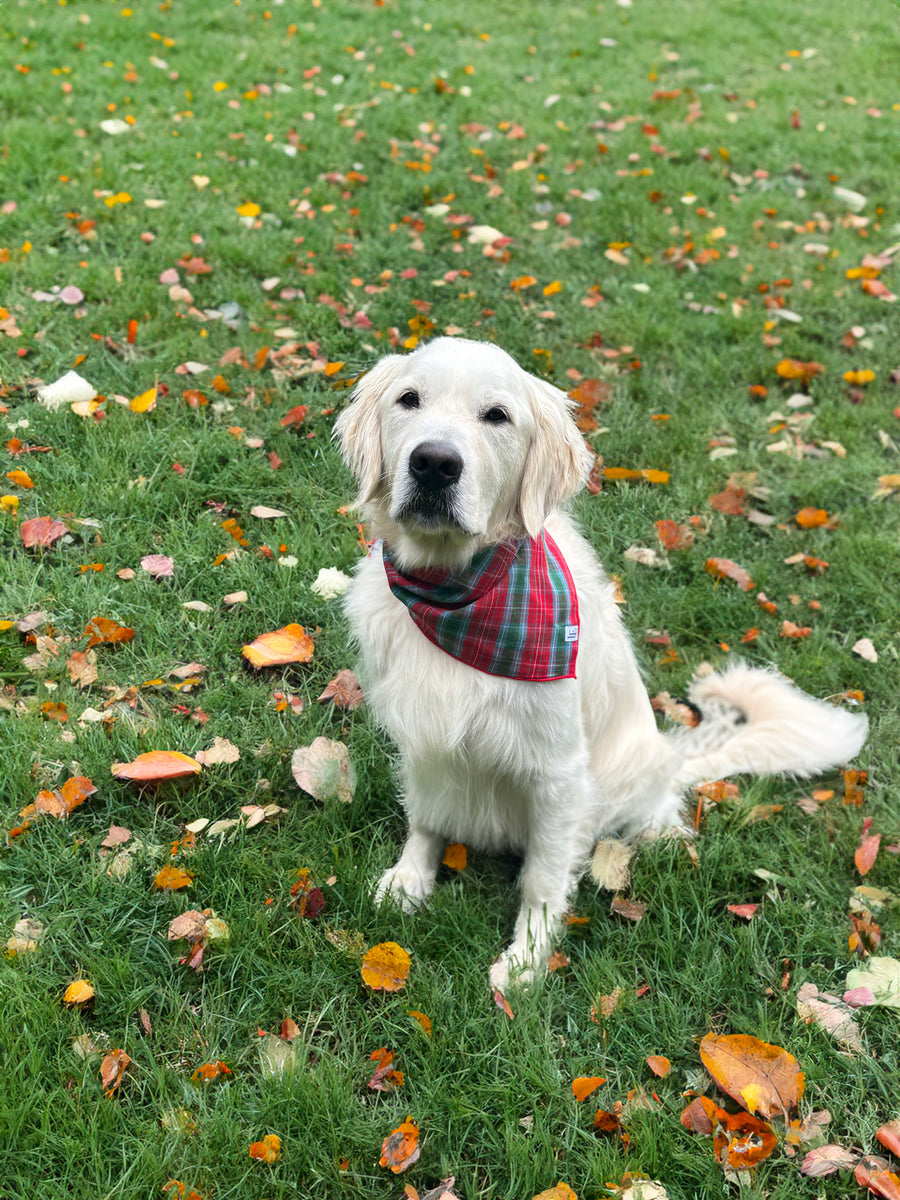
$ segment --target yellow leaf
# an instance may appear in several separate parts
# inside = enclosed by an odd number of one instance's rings
[[[27,472],[18,469],[7,472],[7,478],[14,484],[25,489],[32,489],[34,486],[33,482]]]
[[[253,202],[246,202],[236,207],[236,211],[240,216],[253,218],[259,215],[261,211],[260,206]]]
[[[67,988],[63,998],[64,1003],[71,1005],[81,1005],[85,1004],[94,997],[95,993],[93,986],[86,980],[74,980]]]
[[[154,878],[154,887],[160,890],[178,890],[190,886],[193,882],[193,876],[188,872],[176,867],[168,866],[161,869]]]
[[[157,388],[153,387],[131,400],[129,406],[132,411],[139,413],[152,412],[156,405],[157,393]]]
[[[374,946],[367,952],[362,961],[361,972],[363,982],[373,990],[396,991],[400,990],[405,986],[409,973],[411,960],[407,951],[394,942],[386,942]]]
[[[277,1161],[280,1156],[281,1141],[277,1134],[268,1134],[260,1141],[252,1143],[249,1149],[249,1157],[271,1164]]]
[[[544,287],[543,292],[544,296],[550,296],[559,293],[562,289],[562,285],[560,281],[554,281]]]

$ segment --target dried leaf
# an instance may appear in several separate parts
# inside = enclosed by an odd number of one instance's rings
[[[861,1032],[853,1017],[853,1010],[847,1005],[835,996],[825,993],[820,993],[814,984],[807,982],[797,992],[797,1014],[807,1024],[815,1024],[829,1034],[843,1047],[853,1053],[863,1052],[863,1045]]]
[[[64,522],[47,517],[36,517],[22,523],[19,529],[19,533],[25,548],[49,548],[61,537],[69,531]]]
[[[255,669],[306,662],[311,659],[314,651],[314,643],[300,624],[289,624],[280,629],[260,635],[250,644],[243,646],[242,653]]]
[[[646,904],[640,901],[627,899],[618,894],[613,897],[610,907],[611,912],[635,923],[639,922],[646,913]]]
[[[605,1082],[605,1077],[592,1076],[590,1077],[578,1077],[574,1079],[571,1086],[573,1095],[576,1101],[581,1102],[585,1100],[599,1087]]]
[[[124,1073],[132,1060],[123,1049],[114,1049],[103,1058],[100,1071],[100,1077],[107,1097],[111,1097],[116,1091],[121,1083]]]
[[[850,1152],[836,1144],[828,1144],[813,1149],[808,1152],[801,1163],[800,1170],[801,1174],[811,1177],[819,1178],[828,1176],[835,1173],[839,1170],[853,1170],[858,1160],[858,1155]]]
[[[645,1060],[650,1069],[657,1077],[664,1078],[671,1070],[672,1065],[670,1061],[666,1056],[648,1056]]]
[[[89,686],[97,680],[98,676],[96,652],[89,649],[85,651],[74,651],[66,663],[67,672],[72,683],[80,689]]]
[[[405,1171],[417,1161],[421,1152],[418,1142],[420,1130],[417,1123],[409,1117],[384,1139],[379,1165],[388,1168],[395,1174]]]
[[[797,525],[804,529],[816,528],[827,524],[829,519],[828,511],[821,509],[816,509],[807,507],[802,509],[795,515],[794,519]]]
[[[598,842],[594,850],[590,866],[590,875],[598,885],[608,891],[619,892],[627,888],[630,882],[630,862],[635,852],[634,847],[619,839],[611,839]]]
[[[461,844],[451,844],[446,847],[442,862],[445,865],[449,868],[456,871],[462,871],[467,866],[467,849],[465,845]]]
[[[872,956],[862,965],[849,971],[846,980],[848,990],[866,989],[872,994],[872,1004],[900,1009],[900,960],[886,956]]]
[[[409,973],[411,960],[407,951],[393,941],[374,945],[365,955],[362,962],[361,971],[363,982],[374,991],[398,991],[405,987]]]
[[[751,591],[755,586],[748,572],[731,560],[723,558],[710,558],[706,561],[705,570],[716,579],[728,578],[734,581],[742,591]]]
[[[377,1061],[378,1065],[373,1075],[367,1083],[369,1089],[386,1092],[403,1085],[404,1079],[403,1072],[397,1071],[393,1066],[394,1056],[393,1051],[383,1047],[372,1052],[370,1059]]]
[[[416,1020],[422,1028],[426,1034],[430,1037],[432,1032],[432,1023],[431,1018],[421,1011],[415,1010],[407,1010],[408,1014]]]
[[[207,750],[198,752],[194,759],[203,766],[208,766],[239,761],[241,756],[239,748],[226,738],[216,736],[212,744]]]
[[[700,1042],[700,1058],[719,1088],[754,1114],[758,1113],[765,1118],[786,1113],[797,1106],[803,1093],[805,1079],[795,1059],[782,1048],[763,1042],[751,1035],[716,1035],[710,1032]]]
[[[175,866],[166,866],[159,871],[154,878],[154,887],[159,890],[179,890],[190,886],[193,882],[193,874]]]
[[[134,638],[134,630],[108,618],[100,617],[95,617],[88,624],[83,635],[88,638],[87,649],[99,644],[113,644],[129,642]]]
[[[140,754],[131,763],[113,763],[110,772],[117,778],[145,784],[156,784],[163,781],[184,777],[200,773],[202,769],[201,764],[189,756],[180,752],[168,751],[151,751]]]
[[[69,1005],[84,1005],[94,998],[95,992],[93,986],[86,980],[76,980],[69,984],[63,996],[63,1002]]]
[[[309,746],[301,747],[294,751],[291,763],[292,774],[299,787],[319,801],[336,797],[346,804],[352,800],[356,784],[356,774],[346,746],[342,743],[318,736]]]
[[[668,519],[655,521],[655,528],[659,539],[664,549],[668,551],[687,551],[693,543],[695,535],[689,527]]]
[[[250,1158],[271,1164],[277,1161],[280,1156],[281,1148],[280,1138],[274,1134],[267,1134],[262,1140],[252,1143],[249,1148],[249,1154]]]
[[[576,1194],[565,1182],[559,1181],[555,1187],[546,1190],[534,1196],[532,1200],[579,1200]]]
[[[363,693],[355,674],[350,669],[342,669],[329,683],[317,699],[321,702],[331,700],[336,708],[349,711],[355,710],[363,701]]]

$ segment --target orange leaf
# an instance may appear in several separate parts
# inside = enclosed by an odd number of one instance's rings
[[[117,778],[144,783],[154,783],[200,773],[202,769],[201,764],[189,756],[180,752],[170,751],[151,751],[140,754],[131,763],[113,763],[110,772]]]
[[[207,396],[201,391],[197,389],[185,389],[182,393],[182,397],[189,407],[196,409],[208,405],[209,402]]]
[[[777,1145],[777,1138],[769,1124],[745,1112],[730,1114],[718,1109],[717,1116],[719,1127],[715,1135],[714,1146],[717,1160],[735,1170],[751,1169],[770,1156]]]
[[[86,980],[74,980],[67,988],[63,998],[63,1002],[70,1005],[84,1005],[94,997],[95,993],[93,986]]]
[[[394,942],[386,942],[375,945],[367,952],[362,961],[361,972],[363,982],[373,990],[396,991],[400,990],[405,986],[409,973],[411,960],[407,951]]]
[[[114,1049],[104,1057],[101,1063],[100,1076],[107,1097],[111,1097],[119,1087],[124,1073],[131,1061],[130,1057],[123,1049]]]
[[[533,1197],[533,1200],[579,1200],[576,1194],[564,1181],[559,1181],[555,1187],[545,1190]]]
[[[25,489],[31,489],[35,486],[28,473],[23,470],[18,469],[7,472],[7,478],[14,484]]]
[[[687,526],[679,524],[672,520],[664,519],[655,522],[655,528],[660,541],[666,550],[677,551],[689,549],[694,540],[694,533]]]
[[[818,527],[827,524],[829,518],[826,510],[818,509],[808,507],[800,510],[794,517],[796,524],[802,528],[807,529]]]
[[[194,1070],[191,1076],[191,1082],[196,1084],[203,1083],[208,1083],[215,1079],[232,1073],[230,1067],[224,1062],[218,1059],[218,1061],[204,1064]]]
[[[700,1042],[700,1056],[704,1065],[720,1088],[752,1113],[758,1113],[764,1118],[785,1113],[797,1106],[804,1090],[805,1079],[795,1059],[784,1049],[761,1041],[752,1035],[716,1035],[710,1032]]]
[[[709,558],[705,565],[705,570],[717,579],[729,578],[733,580],[742,591],[751,591],[755,586],[747,571],[731,560],[723,558]]]
[[[292,623],[278,630],[262,634],[251,643],[242,647],[242,653],[256,670],[265,667],[307,662],[313,656],[314,644],[302,626]]]
[[[578,1077],[573,1080],[571,1087],[573,1095],[576,1101],[582,1102],[586,1099],[600,1086],[605,1082],[605,1078],[601,1077]]]
[[[866,875],[875,863],[880,848],[881,834],[868,835],[864,832],[854,856],[855,865],[860,875]]]
[[[531,275],[523,275],[511,281],[510,286],[512,290],[517,291],[534,286],[537,282],[537,278]]]
[[[809,637],[812,631],[810,627],[801,627],[797,625],[789,620],[785,619],[782,623],[782,627],[780,632],[780,636],[798,639]]]
[[[277,1134],[267,1134],[262,1140],[252,1143],[249,1149],[249,1156],[253,1159],[259,1160],[271,1164],[277,1161],[280,1156],[281,1141]]]
[[[269,346],[262,346],[256,353],[254,357],[254,368],[261,371],[264,367],[268,358],[269,350]]]
[[[416,1162],[420,1155],[421,1150],[418,1144],[419,1126],[409,1117],[384,1139],[379,1165],[390,1169],[395,1174],[403,1172]]]
[[[842,772],[844,778],[845,790],[843,801],[844,805],[862,806],[864,799],[863,787],[867,782],[867,772],[850,769]]]
[[[716,510],[729,515],[744,515],[745,511],[744,502],[746,498],[746,489],[735,486],[730,482],[725,489],[718,493],[713,494],[709,498],[710,503]]]
[[[654,1056],[648,1056],[645,1060],[653,1073],[658,1077],[663,1078],[670,1072],[672,1064],[668,1058],[664,1056]]]
[[[166,866],[159,871],[154,878],[154,887],[160,890],[178,890],[190,886],[193,882],[193,874],[173,866]]]
[[[41,715],[48,720],[55,720],[62,724],[67,723],[69,718],[67,708],[65,702],[45,701],[41,705]]]
[[[421,1011],[415,1010],[407,1010],[408,1014],[416,1020],[421,1026],[427,1035],[430,1037],[432,1032],[432,1023],[431,1018]]]
[[[652,484],[665,484],[669,482],[670,478],[670,473],[659,469],[641,469],[640,474],[643,479]]]
[[[635,469],[611,467],[605,467],[601,469],[601,474],[605,479],[613,481],[626,480],[637,480],[641,478],[641,472]]]
[[[135,637],[134,630],[108,618],[102,617],[95,617],[88,624],[82,636],[88,637],[87,650],[98,644],[112,644],[129,642]]]
[[[451,844],[447,846],[442,860],[443,864],[453,870],[461,871],[466,868],[467,860],[467,849],[465,845],[461,844]]]

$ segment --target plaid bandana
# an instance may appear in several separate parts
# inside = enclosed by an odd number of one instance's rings
[[[545,530],[537,538],[507,541],[479,552],[463,570],[428,569],[404,577],[393,564],[387,544],[381,548],[388,582],[394,596],[406,605],[415,624],[428,639],[451,656],[485,673],[516,679],[539,682],[575,677],[579,624],[576,589],[567,565],[553,538]]]

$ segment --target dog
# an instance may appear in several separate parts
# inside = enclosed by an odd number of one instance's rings
[[[528,373],[495,344],[443,337],[418,347],[411,354],[384,356],[361,380],[334,428],[343,457],[359,483],[357,503],[378,542],[358,568],[344,605],[361,656],[363,685],[375,717],[397,746],[408,835],[399,859],[377,885],[377,900],[393,899],[409,912],[428,899],[447,843],[522,853],[521,904],[511,942],[490,969],[490,983],[502,993],[511,982],[529,983],[543,970],[568,902],[599,837],[631,837],[680,825],[684,791],[695,783],[737,772],[813,774],[852,758],[866,740],[867,720],[804,694],[776,672],[737,665],[694,681],[688,696],[700,723],[668,734],[660,731],[610,584],[595,554],[562,507],[584,486],[593,458],[571,416],[567,394]]]

